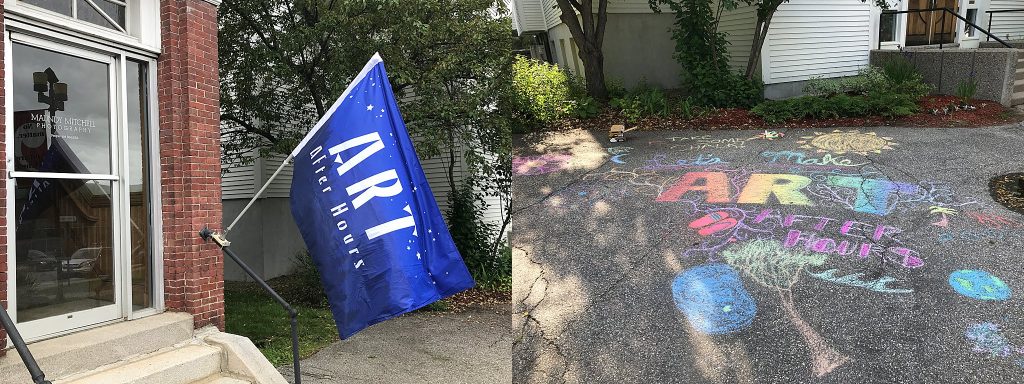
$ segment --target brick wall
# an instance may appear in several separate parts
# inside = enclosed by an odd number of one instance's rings
[[[224,320],[223,287],[223,255],[215,245],[203,243],[197,233],[205,225],[218,230],[221,223],[221,208],[219,142],[219,85],[217,59],[217,28],[216,7],[203,0],[160,0],[162,52],[158,62],[157,93],[159,98],[161,175],[164,233],[164,272],[166,308],[171,311],[183,311],[193,314],[197,328],[212,324],[222,329]]]

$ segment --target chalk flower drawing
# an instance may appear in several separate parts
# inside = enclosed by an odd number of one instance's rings
[[[721,252],[727,263],[745,272],[757,282],[768,287],[776,289],[787,314],[805,340],[813,360],[812,373],[819,378],[851,360],[848,356],[841,354],[831,347],[823,337],[800,317],[793,301],[791,290],[798,280],[801,271],[808,265],[820,266],[826,261],[827,255],[796,249],[787,249],[777,240],[758,240],[735,243]]]
[[[948,216],[957,214],[957,210],[951,208],[939,206],[930,206],[929,209],[929,214],[934,215],[938,214],[941,215],[941,219],[937,222],[930,224],[935,226],[946,227],[948,226]]]
[[[838,130],[828,133],[814,132],[814,136],[806,136],[802,137],[798,144],[804,144],[799,148],[811,149],[815,149],[819,152],[830,152],[838,154],[853,153],[861,155],[866,155],[870,153],[880,153],[885,149],[891,149],[898,144],[892,142],[892,137],[881,137],[873,132],[862,133],[857,130],[844,131]]]

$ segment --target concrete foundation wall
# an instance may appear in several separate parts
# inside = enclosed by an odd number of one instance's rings
[[[914,64],[927,82],[935,86],[934,94],[954,94],[957,86],[961,81],[972,79],[977,82],[977,92],[974,98],[981,99],[994,100],[1006,106],[1011,106],[1017,59],[1021,51],[1007,48],[995,48],[991,49],[906,49],[902,52],[891,50],[872,50],[870,56],[870,64],[878,65],[897,56],[902,56]]]
[[[777,83],[764,85],[763,95],[766,99],[777,100],[785,99],[804,95],[803,90],[808,82],[809,81],[793,81],[791,82]]]
[[[290,211],[289,198],[265,198],[257,201],[230,233],[228,239],[232,242],[231,249],[257,273],[263,278],[267,279],[291,273],[294,269],[294,256],[306,248]],[[230,224],[249,200],[246,199],[223,200],[224,227]],[[243,281],[250,280],[237,264],[230,260],[224,260],[224,280],[233,281]]]
[[[663,88],[679,88],[681,65],[673,57],[675,50],[675,44],[670,31],[673,26],[673,16],[669,11],[661,14],[609,14],[604,43],[605,74],[608,79],[620,80],[627,87],[632,87],[645,80],[649,84]]]

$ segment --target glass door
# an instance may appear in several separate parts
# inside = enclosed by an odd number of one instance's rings
[[[115,57],[35,39],[11,37],[10,94],[13,99],[12,155],[8,159],[11,172],[8,185],[14,204],[8,216],[16,235],[7,237],[14,243],[14,295],[16,319],[26,339],[38,338],[124,317],[122,252],[121,214],[124,198],[118,170],[118,127]]]

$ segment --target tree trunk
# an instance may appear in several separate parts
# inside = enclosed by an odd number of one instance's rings
[[[829,373],[836,368],[851,360],[848,356],[843,355],[830,346],[827,341],[812,327],[801,319],[799,314],[796,310],[792,297],[792,293],[787,289],[778,289],[783,308],[804,339],[810,351],[812,362],[812,373],[817,377],[821,377]]]
[[[608,97],[603,68],[603,53],[600,51],[590,52],[580,49],[579,52],[584,65],[585,76],[587,92],[593,99],[605,101]]]
[[[748,61],[745,76],[750,81],[753,77],[753,73],[755,72],[755,68],[760,56],[764,41],[764,35],[762,35],[763,20],[758,20],[755,29],[751,50],[748,56]]]

